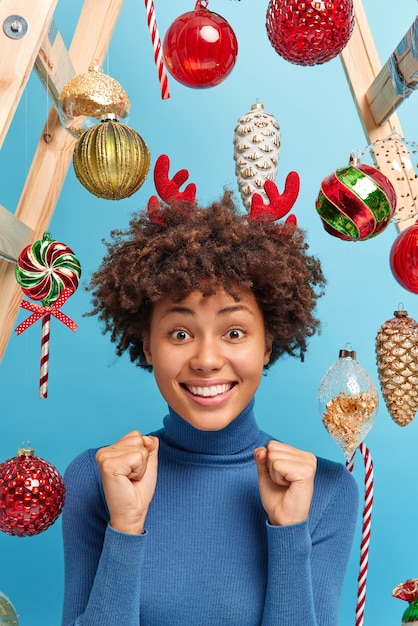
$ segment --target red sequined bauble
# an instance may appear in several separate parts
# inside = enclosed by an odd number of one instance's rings
[[[0,464],[0,530],[8,534],[21,537],[39,534],[51,526],[58,518],[64,505],[65,491],[63,480],[55,467],[45,460],[33,455],[33,451],[29,448],[22,448],[16,457],[11,458]]]
[[[167,69],[177,81],[188,87],[195,88],[209,88],[221,83],[231,72],[235,64],[238,51],[238,43],[234,31],[224,18],[206,8],[208,3],[203,0],[197,0],[194,10],[183,14],[176,19],[168,29],[163,40],[163,53]]]
[[[418,294],[418,222],[405,229],[397,237],[392,246],[390,254],[390,264],[392,272],[396,280],[407,290],[414,293]]]
[[[292,63],[305,66],[309,66],[326,62],[337,56],[349,41],[354,25],[354,13],[353,0],[325,1],[277,0],[270,0],[267,11],[266,25],[269,41],[277,53],[286,60]]]

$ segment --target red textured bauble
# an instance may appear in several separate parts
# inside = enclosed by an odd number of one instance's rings
[[[65,487],[61,476],[55,467],[45,460],[33,455],[33,450],[29,448],[22,448],[16,457],[11,458],[0,464],[0,531],[19,537],[36,535],[46,530],[57,520],[63,507],[65,498]]]
[[[392,272],[396,280],[407,290],[416,294],[418,293],[418,222],[416,222],[398,235],[393,244],[390,253],[390,264]]]
[[[212,87],[222,82],[231,72],[235,64],[238,51],[238,43],[234,32],[229,23],[221,16],[207,9],[208,2],[198,0],[193,11],[182,14],[169,27],[163,40],[163,53],[167,69],[176,80],[185,86],[199,89]]]
[[[267,11],[266,20],[267,35],[271,44],[277,53],[286,60],[292,63],[304,66],[308,66],[325,63],[338,55],[349,41],[354,25],[354,13],[353,0],[305,0],[270,0]]]

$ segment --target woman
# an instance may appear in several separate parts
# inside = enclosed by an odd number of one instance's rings
[[[339,602],[356,522],[358,497],[356,483],[345,467],[288,445],[259,430],[254,415],[254,396],[263,373],[284,353],[303,358],[309,338],[320,326],[313,312],[325,282],[319,261],[308,254],[303,232],[290,221],[284,224],[241,216],[228,191],[221,200],[204,209],[181,197],[134,217],[127,232],[114,232],[106,257],[91,281],[94,309],[117,346],[118,355],[128,350],[133,363],[152,372],[169,409],[162,428],[148,436],[135,429],[110,446],[81,453],[65,472],[67,496],[63,514],[65,561],[65,596],[62,626],[218,626],[222,624],[233,626],[337,626]],[[140,430],[140,410],[135,417]]]

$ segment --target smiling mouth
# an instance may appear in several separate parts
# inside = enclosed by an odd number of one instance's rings
[[[201,386],[183,385],[192,395],[200,397],[213,397],[224,394],[229,391],[233,387],[235,383],[231,383],[227,384],[222,384],[210,386]]]

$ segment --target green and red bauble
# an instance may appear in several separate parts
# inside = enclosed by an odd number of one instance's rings
[[[324,229],[331,235],[346,241],[363,241],[376,236],[385,230],[393,217],[396,207],[396,194],[392,184],[387,177],[375,168],[369,165],[360,163],[358,159],[352,156],[348,166],[338,168],[322,181],[319,194],[316,201],[316,210],[321,218]]]

